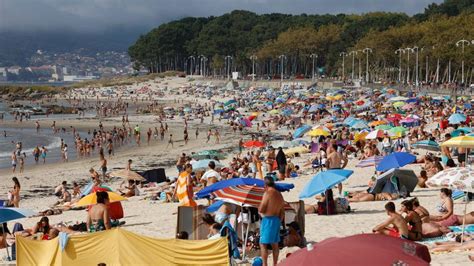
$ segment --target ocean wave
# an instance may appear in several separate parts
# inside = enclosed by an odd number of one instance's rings
[[[49,144],[44,147],[49,151],[60,147],[61,145],[61,138],[59,137],[52,137],[51,141],[49,141]],[[0,158],[6,157],[10,157],[12,152],[14,151],[14,147],[11,151],[7,152],[0,152]],[[33,155],[32,154],[32,153],[35,147],[31,147],[31,148],[24,149],[21,151],[27,154],[27,156]]]

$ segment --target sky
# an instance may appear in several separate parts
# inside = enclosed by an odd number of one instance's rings
[[[411,15],[423,12],[427,5],[434,2],[439,3],[443,0],[0,0],[0,31],[64,30],[79,31],[101,31],[116,27],[142,28],[148,30],[163,23],[189,16],[218,16],[236,9],[253,11],[260,14],[264,13],[313,14],[336,14],[340,13],[357,14],[376,11],[403,12]]]

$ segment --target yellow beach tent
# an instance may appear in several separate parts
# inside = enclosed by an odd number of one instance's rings
[[[52,240],[33,240],[17,236],[16,240],[17,248],[17,265],[21,266],[26,265],[97,265],[101,263],[108,265],[229,265],[228,243],[226,237],[215,240],[191,240],[169,239],[159,239],[138,235],[123,229],[113,229],[100,232],[70,236],[64,251],[60,250],[59,237]]]

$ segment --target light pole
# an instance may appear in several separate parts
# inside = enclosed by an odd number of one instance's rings
[[[369,53],[372,53],[372,49],[370,48],[365,48],[361,51],[366,54],[366,83],[369,83],[369,63],[368,59],[369,57]]]
[[[405,53],[405,49],[401,48],[400,48],[395,51],[395,54],[399,54],[399,83],[403,82],[402,81],[402,54]]]
[[[287,57],[286,56],[282,54],[282,55],[279,56],[279,58],[281,61],[281,83],[283,83],[284,68],[283,67],[284,61]]]
[[[310,57],[312,60],[312,81],[314,81],[315,77],[315,61],[317,60],[318,56],[317,54],[312,53],[311,55],[310,53]]]
[[[414,50],[413,49],[408,47],[408,48],[405,49],[407,53],[407,82],[408,86],[410,83],[410,71],[409,62],[410,56],[410,52],[413,53],[414,53]]]
[[[208,59],[207,57],[203,57],[203,76],[206,77],[206,70],[207,72],[206,66]]]
[[[415,84],[417,88],[419,85],[419,77],[418,68],[419,70],[418,64],[419,60],[418,62],[418,54],[420,50],[423,50],[423,48],[420,49],[419,47],[415,46],[411,49],[416,53],[416,60],[415,73],[415,77],[416,81]]]
[[[462,48],[462,78],[461,84],[464,84],[464,53],[465,45],[468,46],[470,45],[470,42],[466,40],[459,40],[456,44],[457,47],[461,46]]]
[[[354,80],[354,76],[355,62],[355,55],[357,55],[357,51],[355,50],[350,52],[349,51],[349,55],[352,55],[352,68],[351,79]]]
[[[190,71],[190,75],[193,75],[193,62],[195,61],[195,57],[193,56],[189,56],[188,59],[191,59]]]
[[[341,52],[340,55],[342,58],[342,79],[344,82],[345,78],[345,57],[346,57],[349,55],[345,52]]]
[[[359,80],[360,82],[362,78],[361,73],[361,58],[359,55],[358,59],[359,63],[358,66],[358,70],[359,74],[358,77],[359,75]],[[358,52],[363,52],[363,50],[358,50]]]
[[[225,57],[226,61],[225,60],[226,64],[226,73],[228,77],[229,81],[230,79],[231,65],[233,57],[229,55]]]
[[[253,56],[250,56],[251,61],[252,59],[252,81],[255,81],[255,60],[257,60],[257,56],[256,55],[251,55]]]

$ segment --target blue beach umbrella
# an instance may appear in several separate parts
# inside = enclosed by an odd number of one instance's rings
[[[302,136],[307,132],[312,129],[312,127],[308,125],[304,125],[296,129],[294,133],[293,134],[293,138],[298,138]]]
[[[399,168],[411,163],[415,161],[417,157],[413,155],[406,152],[394,152],[384,157],[377,166],[376,169],[378,171],[385,171],[389,170],[393,168]]]
[[[19,208],[10,208],[0,207],[0,223],[2,223],[14,220],[36,215],[37,213],[31,210]]]
[[[242,185],[248,185],[253,186],[264,187],[264,181],[260,179],[250,178],[234,178],[225,180],[215,183],[210,186],[206,187],[195,194],[197,198],[203,198],[207,196],[213,192],[227,187]],[[282,183],[276,182],[275,184],[277,189],[280,191],[288,191],[293,188],[294,188],[294,184]]]
[[[466,135],[472,132],[472,128],[464,127],[456,129],[452,133],[451,131],[451,136],[454,137],[460,136],[461,132],[462,132]]]
[[[449,123],[452,124],[459,124],[466,121],[466,116],[462,114],[456,113],[454,114],[452,114],[448,119]]]
[[[369,128],[368,124],[364,121],[358,120],[360,121],[358,121],[350,126],[352,128],[356,129],[360,129]]]
[[[323,171],[314,176],[309,183],[308,182],[298,197],[302,198],[308,198],[320,193],[324,192],[328,189],[340,183],[345,180],[351,175],[353,174],[353,170],[339,169],[333,169],[331,170]]]

